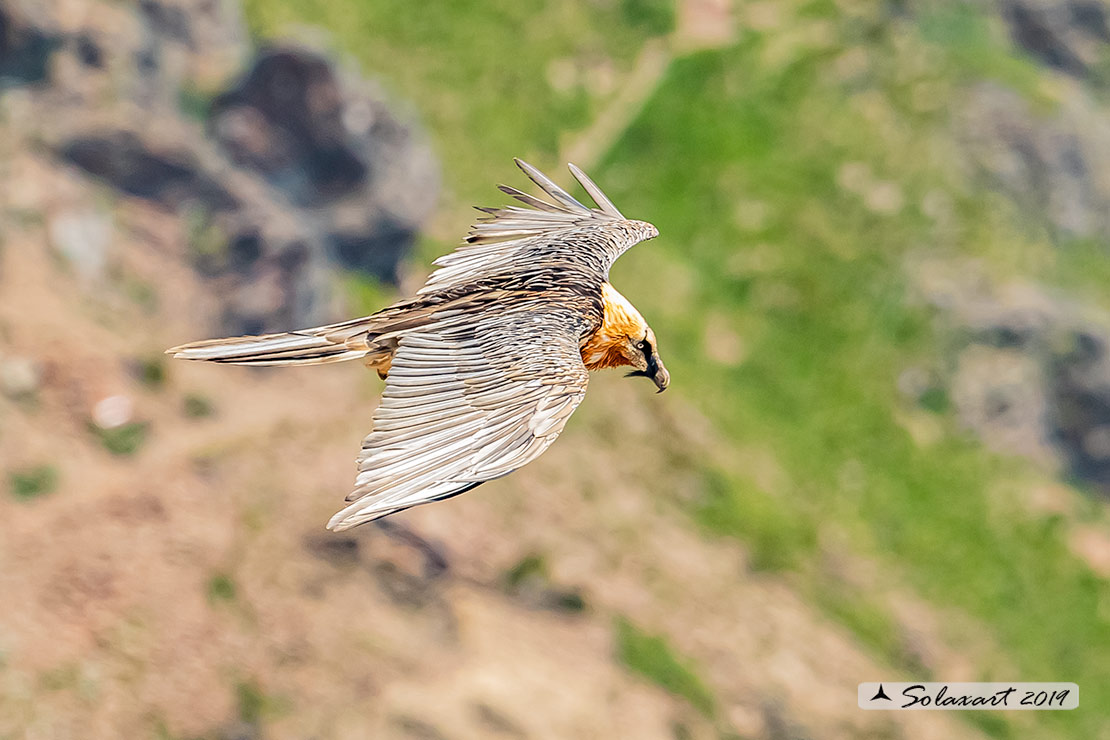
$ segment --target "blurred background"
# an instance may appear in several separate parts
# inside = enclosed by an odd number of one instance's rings
[[[391,738],[431,740],[478,738],[1110,738],[1110,5],[1102,0],[438,0],[0,0],[0,738]],[[510,158],[522,156],[569,185],[565,161],[581,164],[628,216],[653,221],[663,235],[622,257],[611,277],[654,326],[674,382],[669,393],[603,372],[557,445],[530,467],[469,494],[340,535],[322,529],[347,492],[381,383],[357,364],[262,371],[166,361],[164,347],[207,336],[285,330],[366,314],[420,285],[434,257],[455,247],[480,206],[505,203],[494,183],[525,184]],[[858,681],[897,680],[1077,681],[1081,708],[1070,712],[862,712],[855,707]]]

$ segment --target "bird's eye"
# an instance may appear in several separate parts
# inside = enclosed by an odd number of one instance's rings
[[[648,346],[646,341],[642,340],[636,343],[636,347],[641,351],[646,351]]]

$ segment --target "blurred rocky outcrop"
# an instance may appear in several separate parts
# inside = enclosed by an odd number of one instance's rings
[[[286,329],[328,321],[329,267],[340,264],[391,282],[421,223],[435,205],[439,173],[432,153],[413,123],[398,115],[378,88],[316,51],[296,45],[258,50],[252,49],[237,0],[140,0],[136,3],[88,2],[84,14],[67,13],[65,0],[0,0],[0,90],[10,90],[0,103],[9,112],[7,128],[124,196],[141,199],[179,216],[194,266],[210,279],[223,307],[221,325],[212,332],[243,333]]]
[[[46,79],[49,59],[59,43],[59,39],[51,36],[37,28],[24,22],[9,9],[0,4],[0,89],[12,85],[39,83]]]
[[[1013,41],[1043,64],[1075,77],[1087,78],[1099,72],[1107,57],[1106,46],[1110,41],[1110,10],[1102,0],[1004,0],[1000,5],[1002,17],[1007,22]]]
[[[1016,92],[991,83],[980,83],[966,98],[966,106],[956,114],[962,139],[969,156],[968,161],[992,188],[1008,194],[1033,221],[1032,226],[1047,225],[1056,238],[1094,238],[1110,240],[1110,118],[1094,97],[1077,87],[1051,112],[1040,110]]]
[[[1110,497],[1110,316],[1078,300],[1062,297],[1037,284],[1002,285],[976,266],[915,264],[910,270],[928,300],[938,307],[954,338],[941,379],[963,423],[993,448],[1048,465]],[[1053,103],[1031,100],[1028,93],[985,81],[970,87],[953,108],[953,121],[972,177],[1015,203],[1014,214],[1030,232],[1045,233],[1063,249],[1076,238],[1104,244],[1110,252],[1110,120],[1103,100],[1110,60],[1110,6],[1102,0],[1006,0],[981,6],[992,10],[1008,30],[1017,51],[1042,66],[1060,82],[1052,88]]]
[[[433,158],[409,125],[402,122],[382,102],[382,96],[368,84],[342,81],[328,59],[297,48],[264,49],[238,84],[215,99],[208,123],[209,131],[235,165],[257,173],[298,207],[308,211],[325,239],[332,257],[345,266],[366,271],[388,280],[395,280],[398,260],[408,250],[417,228],[430,211],[429,195],[437,190],[437,174]]]
[[[945,387],[962,422],[995,450],[1025,457],[1054,468],[1110,498],[1110,314],[1062,297],[1031,283],[1002,284],[991,279],[974,263],[956,265],[917,260],[911,268],[923,297],[939,310],[941,318],[956,339],[938,382]],[[911,394],[929,391],[929,382],[903,384]]]
[[[1008,29],[1016,50],[1068,83],[1054,87],[1054,104],[1030,100],[1028,94],[983,81],[969,90],[953,108],[960,138],[969,156],[968,161],[989,185],[1013,198],[1032,221],[1046,224],[1057,239],[1080,238],[1110,239],[1110,122],[1103,104],[1103,92],[1110,83],[1110,4],[1103,0],[1004,0],[998,3],[982,3]]]

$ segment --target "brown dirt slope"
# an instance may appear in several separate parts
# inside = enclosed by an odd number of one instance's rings
[[[447,571],[429,562],[412,538],[367,527],[341,537],[322,528],[352,481],[354,456],[374,403],[378,383],[357,365],[268,371],[186,364],[159,365],[161,348],[204,334],[218,303],[185,262],[187,231],[177,217],[139,200],[115,200],[27,140],[3,135],[4,193],[0,198],[0,331],[4,368],[33,367],[37,380],[0,398],[0,468],[9,474],[49,465],[58,479],[54,490],[32,497],[0,494],[0,687],[0,737],[551,738],[788,737],[976,737],[951,715],[863,713],[852,706],[856,682],[892,674],[801,598],[787,578],[751,572],[742,546],[701,535],[677,505],[692,491],[689,471],[668,461],[744,453],[728,449],[675,398],[656,397],[640,385],[602,374],[564,439],[534,466],[456,500],[412,511],[396,520],[447,552]],[[620,617],[663,637],[693,665],[719,708],[713,718],[623,668],[616,658],[614,622]],[[145,435],[134,454],[112,454],[89,425],[98,401],[114,394],[129,398]],[[59,251],[58,225],[85,214],[107,232],[104,270],[83,277]],[[907,607],[935,662],[961,671],[956,651],[930,629],[927,609]],[[506,575],[533,554],[542,555],[548,574],[530,585],[506,589]]]

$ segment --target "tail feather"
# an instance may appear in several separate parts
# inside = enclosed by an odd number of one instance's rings
[[[302,331],[254,336],[246,336],[190,342],[165,351],[177,359],[260,366],[323,364],[365,358],[370,351],[365,332],[359,332],[351,336],[343,336],[346,332],[337,333],[335,325]]]

